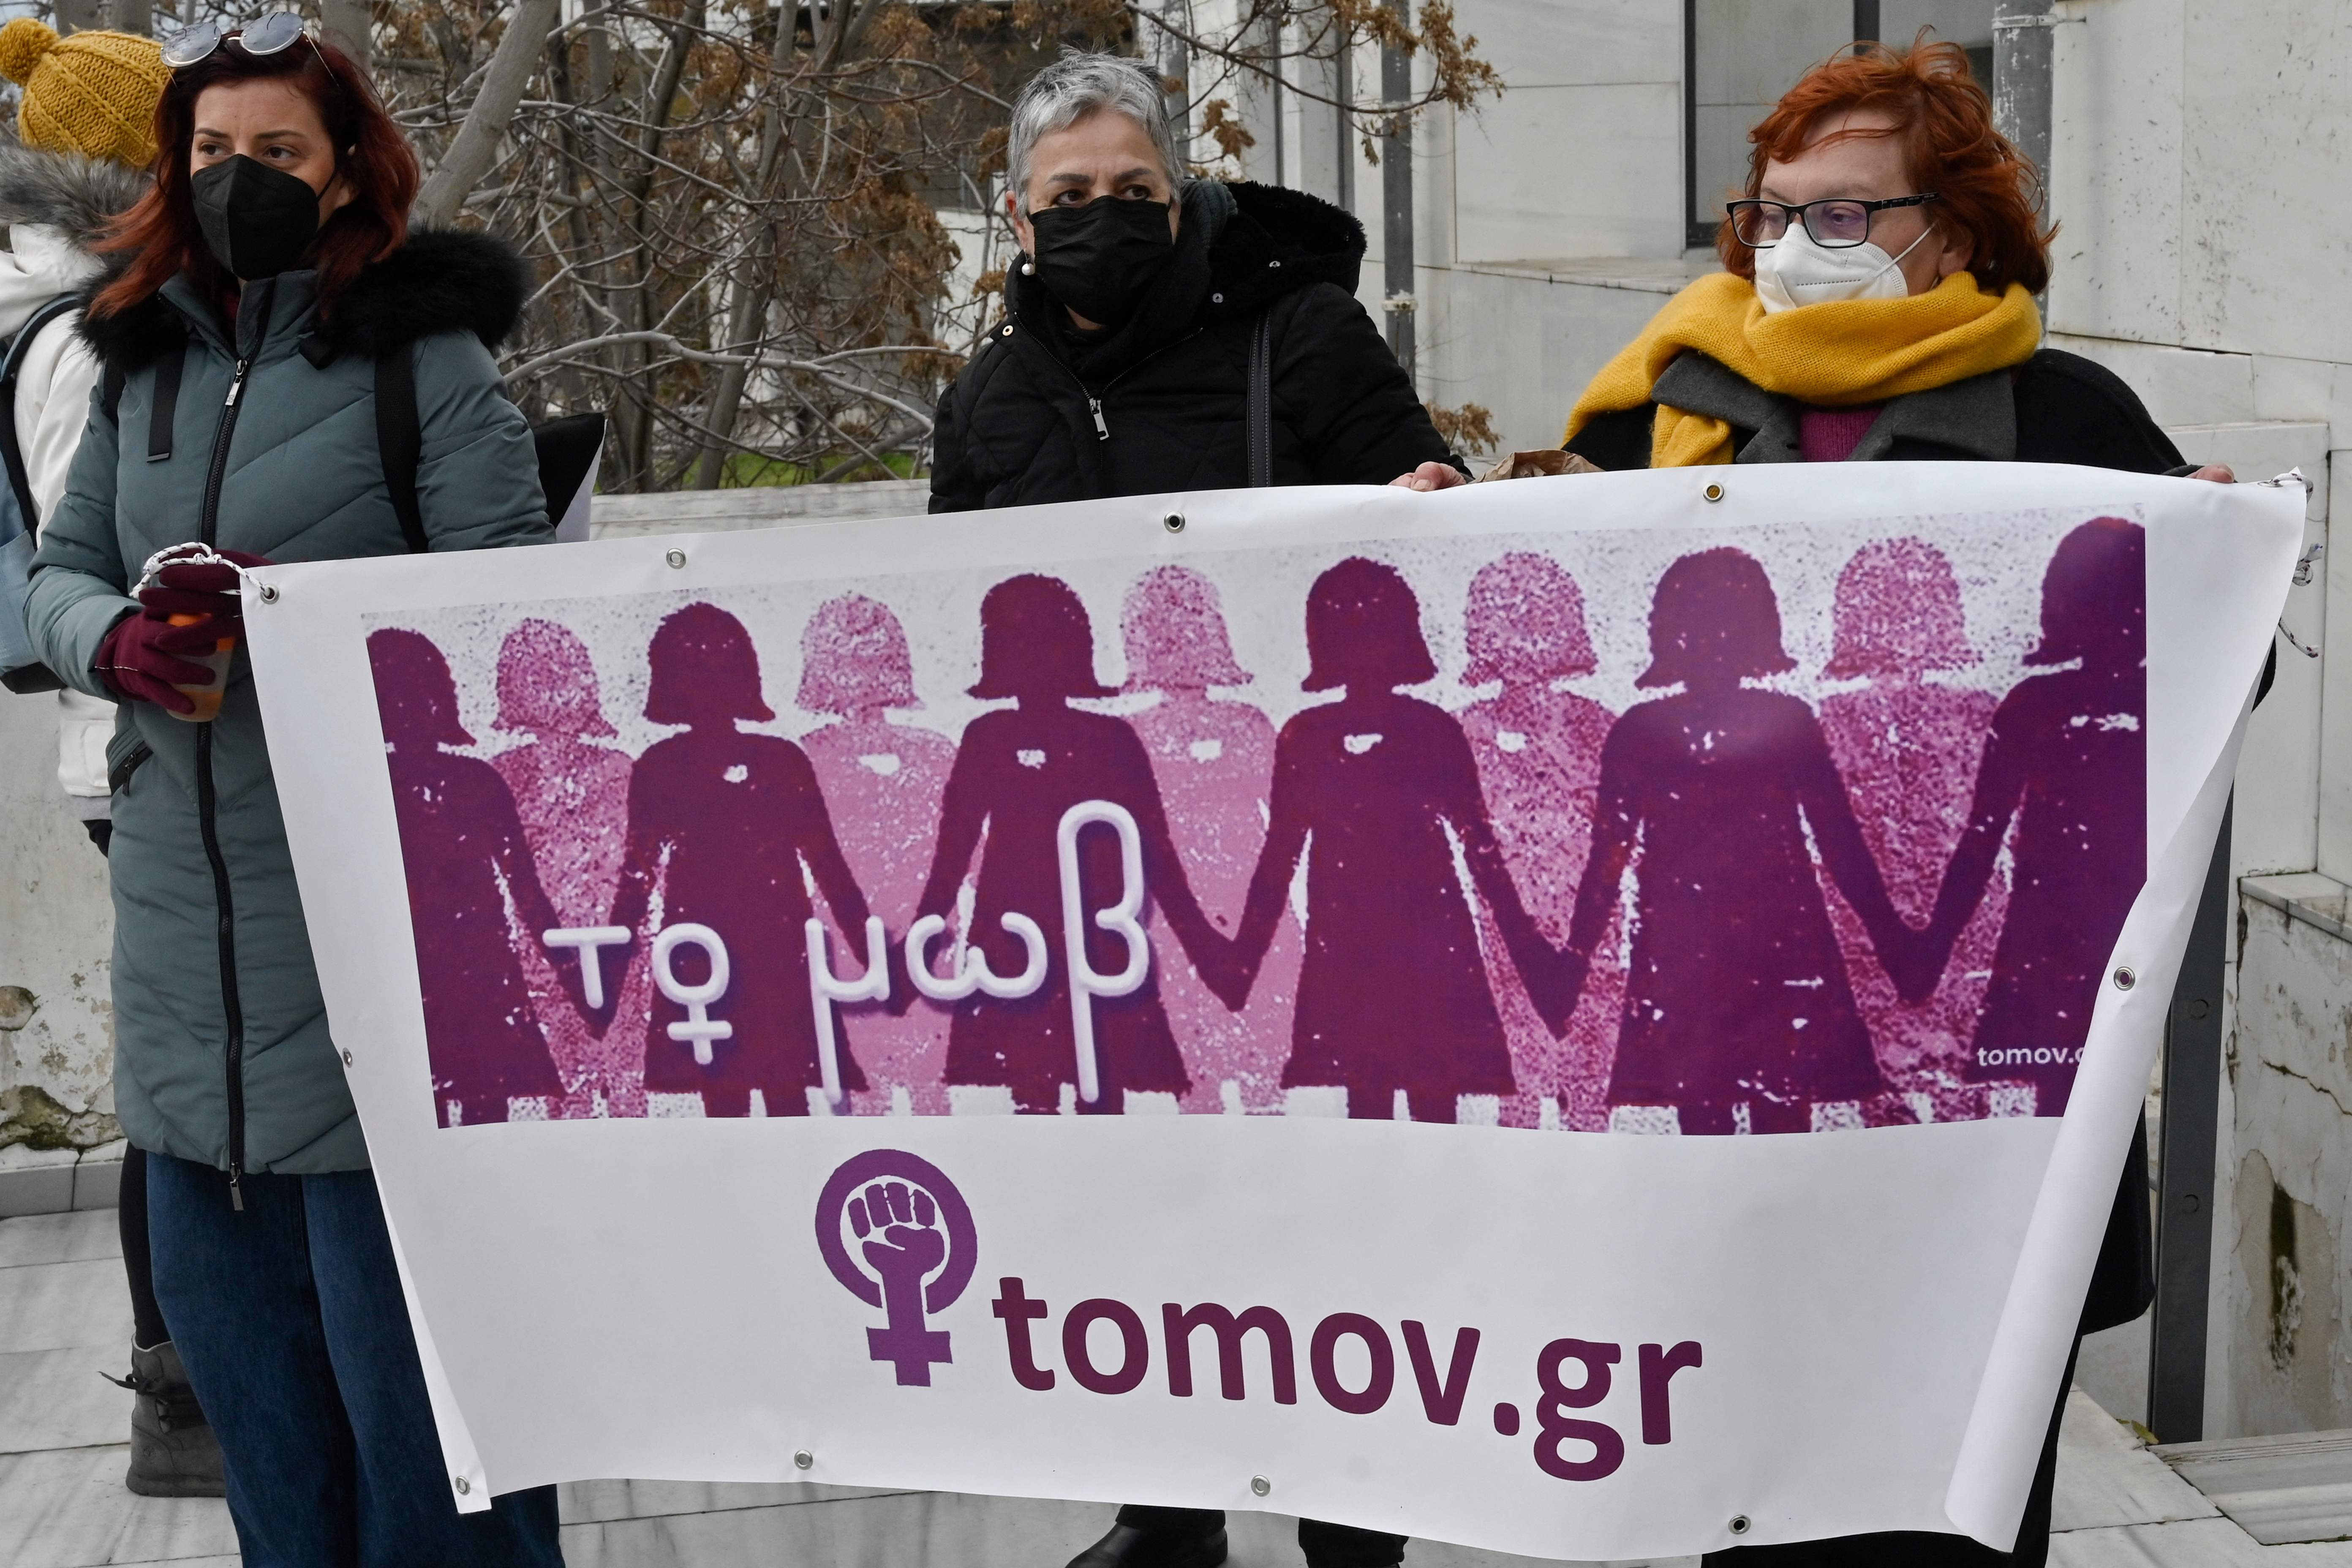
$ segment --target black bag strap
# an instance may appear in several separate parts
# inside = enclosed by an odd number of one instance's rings
[[[0,462],[5,462],[6,477],[18,507],[23,526],[28,532],[37,531],[39,519],[15,423],[15,403],[23,361],[34,339],[51,322],[78,307],[79,295],[63,294],[50,300],[34,312],[20,328],[0,363]]]
[[[1252,330],[1246,402],[1247,482],[1253,489],[1272,486],[1271,307],[1257,315]]]
[[[375,416],[381,459],[390,497],[410,552],[422,553],[430,548],[418,500],[417,479],[422,447],[421,420],[417,403],[412,344],[404,343],[377,355],[375,362]]]
[[[186,350],[185,338],[182,338],[156,363],[153,393],[151,407],[146,460],[151,463],[168,461],[172,456],[177,404],[183,378]]]

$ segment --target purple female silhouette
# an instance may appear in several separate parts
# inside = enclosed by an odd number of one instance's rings
[[[1974,763],[1990,727],[1996,700],[1987,692],[1934,681],[1934,673],[1966,668],[1979,661],[1969,639],[1958,583],[1945,554],[1923,540],[1906,538],[1871,542],[1854,554],[1841,572],[1834,597],[1832,657],[1822,673],[1830,679],[1868,683],[1822,701],[1822,725],[1854,807],[1865,842],[1906,923],[1924,926],[1931,912],[1938,880],[1966,826]],[[1922,1006],[1905,1005],[1884,971],[1864,960],[1868,937],[1846,904],[1831,907],[1860,1008],[1889,1078],[1915,1098],[1925,1095],[1937,1120],[1972,1115],[1982,1090],[1968,1091],[1958,1083],[1962,1054],[1982,999],[2005,892],[1987,899],[1961,939],[1959,973]]]
[[[803,710],[839,718],[798,738],[837,817],[836,832],[852,873],[892,931],[903,931],[914,916],[955,744],[932,730],[889,721],[887,710],[919,709],[906,631],[884,604],[850,594],[821,604],[803,631],[803,670],[796,704]],[[860,1113],[886,1112],[901,1093],[915,1114],[945,1114],[948,1107],[942,1081],[948,1022],[936,1009],[918,1008],[896,1016],[877,1013],[857,1019],[854,1048],[871,1087],[852,1097]]]
[[[1244,685],[1254,679],[1234,659],[1217,591],[1210,580],[1188,567],[1167,564],[1141,576],[1126,595],[1121,621],[1130,692],[1158,692],[1160,700],[1129,720],[1149,752],[1187,878],[1212,921],[1227,933],[1237,920],[1264,837],[1275,751],[1275,729],[1260,710],[1245,702],[1212,700],[1211,688]],[[1240,1016],[1223,1005],[1197,971],[1171,963],[1162,973],[1161,997],[1193,1084],[1184,1110],[1275,1110],[1281,1104],[1280,1071],[1302,950],[1296,922],[1286,915],[1280,922],[1251,1004]]]
[[[490,764],[444,749],[474,743],[460,723],[455,682],[441,650],[421,633],[384,628],[370,634],[368,647],[385,742],[410,905],[436,1110],[444,1126],[507,1121],[510,1100],[556,1096],[562,1089],[510,939],[510,921],[534,932],[558,922],[535,873],[523,831],[507,786]]]
[[[1501,690],[1460,713],[1507,868],[1547,940],[1560,944],[1568,936],[1575,901],[1575,871],[1588,858],[1601,750],[1613,717],[1608,708],[1555,684],[1595,670],[1580,586],[1565,569],[1547,556],[1517,552],[1488,563],[1472,579],[1465,613],[1468,687],[1499,683]],[[1488,973],[1511,1054],[1517,1092],[1500,1108],[1504,1125],[1538,1126],[1548,1100],[1562,1106],[1561,1125],[1579,1131],[1604,1131],[1608,1122],[1607,1083],[1622,973],[1603,950],[1564,1041],[1547,1027],[1513,968],[1490,966]],[[1502,936],[1487,909],[1476,909],[1482,944],[1489,953],[1502,951]]]
[[[635,763],[630,785],[627,847],[616,904],[609,922],[647,939],[661,928],[690,922],[715,930],[729,949],[729,985],[707,1013],[730,1026],[730,1036],[711,1041],[708,1066],[668,1026],[689,1020],[689,1010],[663,992],[646,1028],[646,1089],[652,1093],[699,1093],[707,1115],[747,1116],[757,1090],[769,1115],[807,1115],[809,1089],[823,1082],[802,932],[814,910],[804,877],[812,877],[851,943],[845,970],[855,974],[865,954],[866,900],[839,847],[807,754],[789,740],[742,731],[738,721],[772,719],[762,697],[757,653],[742,624],[717,606],[698,602],[667,616],[651,640],[646,719],[686,730],[653,744]],[[680,989],[698,987],[713,976],[707,950],[686,942],[669,955]],[[845,1050],[839,1066],[845,1089],[865,1088],[855,1059]]]
[[[2024,662],[2061,668],[2021,680],[2000,702],[1984,747],[1966,832],[1944,877],[1924,946],[1921,984],[1941,974],[1956,941],[1974,912],[2015,819],[2011,889],[1969,1067],[1971,1079],[2030,1083],[2039,1115],[2063,1114],[2105,963],[2146,875],[2146,724],[2145,537],[2140,526],[2106,516],[2082,524],[2063,540],[2044,574],[2041,642]]]
[[[1883,1089],[1868,1035],[1856,1009],[1807,837],[1883,955],[1907,953],[1910,934],[1895,916],[1812,710],[1800,699],[1743,685],[1794,668],[1781,646],[1777,597],[1761,566],[1741,551],[1723,547],[1677,559],[1660,578],[1650,622],[1653,661],[1637,684],[1683,689],[1632,708],[1613,724],[1603,750],[1592,854],[1580,879],[1569,950],[1574,958],[1591,954],[1609,927],[1630,865],[1637,885],[1631,963],[1610,1091],[1613,1105],[1675,1105],[1685,1133],[1730,1133],[1741,1101],[1754,1132],[1809,1131],[1811,1103],[1866,1099]]]
[[[490,760],[512,795],[539,877],[562,927],[599,925],[615,896],[625,844],[630,757],[606,743],[616,733],[602,711],[597,676],[586,647],[572,630],[545,619],[526,619],[505,637],[497,665],[498,729],[530,738]],[[537,967],[527,952],[520,952],[543,1029],[572,1088],[556,1112],[566,1119],[592,1115],[600,1097],[609,1115],[636,1118],[644,1114],[642,1041],[633,1030],[611,1031],[600,1040],[581,1016],[532,973]]]
[[[1309,592],[1306,617],[1310,692],[1345,689],[1341,700],[1297,713],[1278,735],[1268,835],[1253,876],[1234,957],[1244,990],[1267,951],[1303,852],[1307,858],[1306,950],[1285,1085],[1344,1087],[1351,1117],[1391,1118],[1401,1089],[1414,1120],[1454,1121],[1459,1095],[1508,1096],[1514,1090],[1510,1057],[1454,856],[1456,843],[1517,967],[1548,1019],[1559,1020],[1558,955],[1541,938],[1506,868],[1461,724],[1441,709],[1397,690],[1435,678],[1412,589],[1393,566],[1352,557],[1323,572]]]
[[[1048,963],[1041,985],[1026,996],[1005,998],[977,992],[954,1005],[945,1077],[950,1085],[1006,1086],[1020,1112],[1058,1111],[1064,1086],[1077,1083],[1068,969],[1065,956],[1056,834],[1066,811],[1085,801],[1108,801],[1131,814],[1139,834],[1145,887],[1196,965],[1224,947],[1198,908],[1171,841],[1148,755],[1126,721],[1070,709],[1069,700],[1114,696],[1096,679],[1091,624],[1078,595],[1059,579],[1028,574],[995,584],[982,600],[981,678],[970,694],[986,700],[1015,699],[1018,707],[983,713],[965,728],[947,784],[937,848],[918,912],[946,918],[985,833],[971,921],[963,937],[999,977],[1021,976],[1029,965],[1026,945],[1002,923],[1007,912],[1031,919],[1044,933]],[[1080,1112],[1118,1113],[1127,1090],[1183,1094],[1189,1082],[1159,994],[1166,955],[1157,952],[1139,988],[1124,996],[1092,998],[1098,1094]],[[1081,833],[1076,849],[1080,885],[1090,910],[1112,906],[1123,889],[1118,840],[1099,826]],[[1110,931],[1086,931],[1087,961],[1098,972],[1116,974],[1127,965],[1126,945]]]

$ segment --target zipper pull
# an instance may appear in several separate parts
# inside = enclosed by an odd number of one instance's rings
[[[243,1213],[244,1207],[241,1187],[241,1169],[233,1163],[228,1170],[229,1186],[234,1212]]]
[[[225,403],[224,407],[234,407],[236,404],[251,363],[251,356],[237,360],[232,381]]]
[[[1087,403],[1099,440],[1108,440],[1109,432],[1104,416],[1101,399],[1089,395]]]

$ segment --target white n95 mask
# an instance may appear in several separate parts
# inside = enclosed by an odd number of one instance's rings
[[[1855,300],[1904,298],[1910,290],[1898,265],[1933,229],[1925,230],[1900,256],[1891,256],[1874,243],[1834,248],[1820,247],[1801,224],[1794,224],[1773,246],[1754,251],[1756,292],[1767,313],[1814,303]]]

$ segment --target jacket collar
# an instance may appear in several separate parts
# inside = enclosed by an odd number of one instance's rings
[[[205,341],[230,358],[277,358],[280,349],[287,351],[309,331],[317,308],[317,272],[306,269],[243,283],[234,328],[184,273],[166,280],[159,296],[180,319],[184,333]]]
[[[2000,370],[1889,400],[1854,451],[1852,461],[1889,458],[1897,441],[1924,443],[1948,449],[1958,457],[1996,461],[2012,460],[2017,448],[2016,420],[2011,372]],[[1736,429],[1754,432],[1735,458],[1740,463],[1801,461],[1801,405],[1796,400],[1764,391],[1709,356],[1686,350],[1658,377],[1654,393],[1654,402],[1725,421]]]
[[[503,241],[479,231],[418,230],[394,254],[366,267],[326,313],[317,308],[315,272],[279,274],[264,331],[268,341],[285,333],[303,342],[305,355],[321,366],[345,353],[373,355],[437,333],[467,330],[494,349],[518,322],[528,289],[528,270],[521,258]],[[227,327],[184,276],[177,276],[150,300],[110,316],[84,313],[79,331],[108,367],[129,373],[152,362],[192,331],[226,353],[230,348]],[[257,282],[243,289],[240,317],[257,298]],[[119,261],[92,289],[103,287],[127,262]]]

